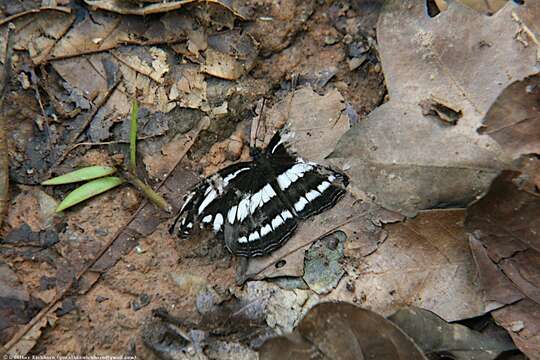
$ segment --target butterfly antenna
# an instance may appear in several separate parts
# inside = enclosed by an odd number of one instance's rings
[[[258,116],[254,117],[253,120],[251,128],[250,139],[250,146],[255,148],[257,144],[256,144],[258,132],[259,130],[259,126],[261,122],[263,111],[265,104],[266,99],[263,97],[262,99],[262,103],[261,103]]]
[[[291,82],[291,95],[287,108],[287,114],[286,112],[287,122],[289,117],[295,92],[296,87],[298,82],[299,75],[295,73],[295,74],[292,75]]]

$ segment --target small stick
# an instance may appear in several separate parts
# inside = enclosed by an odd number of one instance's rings
[[[15,27],[11,22],[8,26],[8,28],[4,64],[4,79],[0,92],[0,226],[1,226],[8,207],[9,185],[9,162],[8,143],[6,129],[6,121],[4,111],[4,104],[8,89],[11,76],[11,62],[13,47],[13,35]]]

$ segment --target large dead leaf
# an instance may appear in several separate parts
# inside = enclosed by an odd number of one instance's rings
[[[386,225],[384,229],[388,234],[387,238],[372,254],[356,261],[350,260],[350,266],[346,268],[349,276],[343,279],[336,290],[328,295],[328,299],[337,299],[358,302],[384,315],[388,315],[405,305],[412,305],[430,310],[447,321],[452,321],[481,315],[493,308],[493,304],[486,301],[476,283],[476,268],[469,249],[467,238],[463,226],[464,212],[460,210],[435,210],[419,213],[415,219],[395,224]]]
[[[415,343],[401,330],[394,324],[374,312],[345,303],[321,303],[312,308],[298,325],[294,333],[286,337],[273,338],[265,342],[259,351],[261,359],[282,359],[284,354],[294,354],[294,359],[400,359],[404,360],[421,359],[426,359]]]
[[[362,121],[342,138],[333,155],[351,167],[352,187],[372,195],[378,203],[390,209],[412,216],[419,210],[437,206],[465,205],[483,192],[501,167],[501,150],[491,138],[478,135],[476,131],[489,107],[508,84],[536,72],[537,50],[534,45],[526,46],[515,38],[516,33],[525,24],[531,26],[530,13],[540,16],[540,8],[532,1],[520,6],[510,2],[493,16],[489,17],[454,2],[435,18],[430,18],[424,11],[423,3],[416,1],[390,1],[379,19],[378,28],[379,50],[387,84],[390,100],[371,113],[366,121]],[[447,122],[448,117],[458,120],[455,126]]]

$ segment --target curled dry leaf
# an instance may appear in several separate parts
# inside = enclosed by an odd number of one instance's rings
[[[468,232],[484,246],[488,256],[502,271],[501,275],[507,277],[520,291],[533,300],[540,304],[540,235],[540,197],[536,194],[521,190],[512,181],[519,175],[514,172],[505,172],[495,180],[486,196],[468,208],[465,226]],[[491,300],[503,300],[495,298]]]
[[[509,83],[536,72],[537,50],[534,46],[525,46],[515,38],[517,24],[532,25],[531,12],[540,17],[540,9],[535,2],[526,2],[522,7],[510,1],[493,16],[489,17],[454,2],[434,19],[425,14],[423,2],[394,0],[388,2],[379,20],[377,31],[379,51],[388,89],[389,101],[370,113],[367,120],[360,122],[343,136],[332,156],[351,166],[350,173],[353,188],[372,195],[378,203],[389,209],[413,216],[418,210],[439,206],[465,205],[484,192],[503,165],[501,150],[491,138],[479,135],[476,131],[490,106]],[[421,101],[434,98],[463,116],[452,126],[442,117],[422,114]]]
[[[311,309],[308,313],[300,322],[292,335],[270,339],[263,344],[259,351],[260,359],[282,359],[284,354],[294,353],[297,359],[311,359],[315,358],[328,359],[396,359],[410,360],[415,359],[427,359],[415,343],[401,330],[392,322],[369,310],[360,308],[354,305],[345,303],[320,303]]]

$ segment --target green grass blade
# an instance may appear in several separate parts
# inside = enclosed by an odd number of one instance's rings
[[[42,182],[42,185],[58,185],[90,180],[109,175],[113,174],[116,170],[115,168],[106,166],[91,166],[76,170],[71,172]]]
[[[136,150],[137,134],[138,128],[137,130],[138,123],[137,125],[138,115],[138,104],[136,99],[133,99],[132,104],[130,120],[130,161],[129,166],[131,171],[135,174],[136,164]]]
[[[63,201],[57,206],[56,212],[59,212],[88,199],[111,189],[123,183],[125,181],[118,177],[114,177],[106,177],[93,180],[81,186],[69,193]]]

